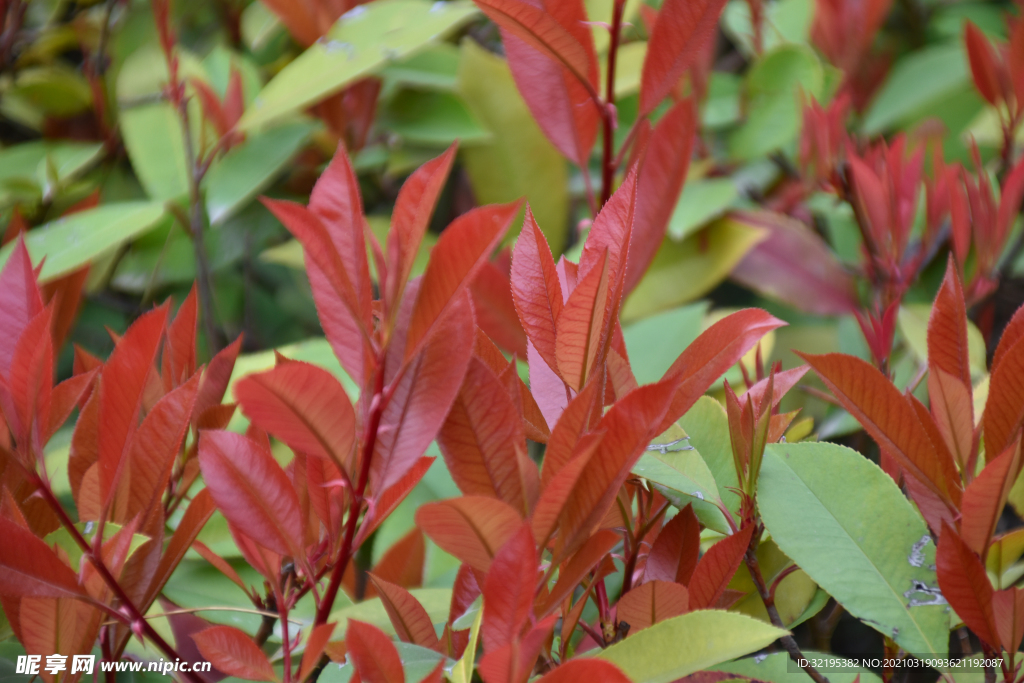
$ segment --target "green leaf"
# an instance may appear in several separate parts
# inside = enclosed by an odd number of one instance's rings
[[[746,76],[747,100],[747,121],[729,137],[729,152],[735,159],[754,160],[786,145],[795,139],[801,122],[801,93],[821,99],[825,87],[825,69],[811,48],[795,45],[786,45],[767,53],[757,61]]]
[[[801,670],[796,670],[787,652],[776,652],[763,657],[746,658],[714,666],[713,670],[731,673],[768,683],[808,683],[812,679]],[[874,672],[857,666],[854,662],[847,660],[847,664],[838,671],[827,669],[820,669],[821,673],[832,683],[854,683],[854,679],[859,675],[861,683],[880,683],[880,679]],[[809,659],[819,657],[837,660],[843,658],[834,654],[803,650],[804,655]]]
[[[668,225],[668,235],[677,241],[681,241],[712,219],[721,215],[735,202],[739,195],[736,185],[730,178],[711,178],[687,181]]]
[[[163,203],[139,201],[108,204],[67,216],[45,224],[27,233],[26,244],[35,264],[45,257],[40,277],[41,281],[49,281],[76,270],[110,249],[154,226],[164,215]],[[14,246],[12,242],[0,251],[0,267],[5,263]]]
[[[145,190],[152,199],[166,201],[185,196],[188,191],[188,174],[184,148],[182,143],[183,133],[178,116],[171,105],[164,103],[143,105],[122,110],[120,120],[122,136],[134,170]]]
[[[339,633],[344,633],[347,627],[347,619],[355,619],[374,625],[389,635],[394,636],[395,631],[385,608],[379,597],[377,597],[333,611],[329,617],[329,621],[338,623],[337,629]],[[437,624],[446,622],[450,605],[452,590],[447,588],[419,588],[408,591],[422,604],[433,623]]]
[[[451,670],[450,679],[453,683],[471,683],[480,629],[482,622],[483,610],[481,609],[476,611],[476,616],[470,630],[467,646],[463,655]]]
[[[787,43],[806,44],[814,7],[812,0],[779,0],[780,1],[764,5],[765,14],[763,24],[764,51],[769,51],[780,45]],[[749,58],[755,55],[749,5],[741,0],[734,0],[725,7],[722,18],[723,28]]]
[[[132,53],[125,62],[117,78],[118,114],[122,137],[133,169],[146,192],[152,199],[166,201],[187,195],[189,184],[189,171],[186,161],[183,133],[179,116],[171,104],[160,99],[160,94],[168,79],[165,59],[157,44],[149,44]],[[202,65],[189,53],[179,53],[181,78],[193,76],[206,77]],[[199,105],[193,102],[189,109],[195,109]]]
[[[191,559],[191,554],[178,566],[163,590],[163,595],[182,608],[201,608],[197,615],[214,623],[234,626],[250,634],[255,634],[261,625],[262,617],[253,611],[252,603],[242,590],[223,574],[203,559]],[[262,577],[242,558],[229,561],[245,584],[251,586],[262,586]],[[304,599],[288,613],[291,618],[312,620],[313,606],[311,599]],[[271,639],[280,642],[280,629]],[[339,599],[347,599],[341,593]]]
[[[659,381],[678,356],[678,349],[684,348],[697,338],[702,330],[703,319],[708,307],[707,302],[697,302],[648,317],[624,327],[623,334],[630,360],[631,367],[640,385]]]
[[[635,41],[620,46],[616,56],[616,68],[614,89],[616,97],[620,99],[639,93],[643,64],[646,56],[647,46],[646,41]],[[607,61],[601,61],[600,83],[605,83],[607,79]]]
[[[730,533],[730,525],[717,505],[721,503],[719,492],[713,476],[698,451],[690,446],[687,450],[675,450],[688,447],[684,441],[673,446],[666,447],[664,451],[650,450],[642,455],[631,472],[649,481],[678,509],[691,503],[699,520],[707,527],[724,534]]]
[[[734,490],[739,486],[734,466],[726,412],[720,403],[712,397],[705,396],[700,398],[688,412],[678,421],[689,436],[689,442],[701,455],[705,463],[715,479],[719,493],[726,507],[734,513],[738,512],[741,500]]]
[[[492,133],[492,141],[460,150],[470,182],[479,204],[508,202],[525,196],[556,257],[565,246],[568,226],[567,163],[561,155],[547,140],[535,122],[517,89],[505,60],[489,52],[471,40],[462,42],[462,59],[459,70],[459,91],[470,110]],[[516,220],[510,239],[516,235],[521,222]]]
[[[79,569],[83,552],[81,548],[66,528],[61,527],[46,536],[44,540],[51,545],[55,544],[60,546],[66,553],[72,568]],[[96,524],[90,522],[80,522],[74,525],[87,541],[93,543],[95,539]],[[126,560],[144,543],[150,540],[150,537],[139,533],[134,533],[130,542]],[[122,525],[107,521],[104,526],[104,542],[108,541],[121,530]]]
[[[863,124],[863,131],[867,134],[876,134],[910,122],[921,116],[933,114],[932,105],[962,87],[969,79],[968,64],[963,46],[959,40],[957,42],[925,48],[908,54],[896,63],[868,111]]]
[[[764,523],[780,549],[847,610],[912,653],[946,656],[949,619],[947,603],[938,591],[934,567],[935,547],[923,519],[888,475],[856,451],[828,443],[770,444],[765,453],[758,489],[758,504]]]
[[[79,71],[58,62],[53,65],[34,67],[19,71],[10,90],[4,94],[21,98],[47,115],[59,118],[71,117],[87,110],[92,105],[92,94],[88,83]]]
[[[643,279],[626,301],[622,315],[624,320],[634,320],[703,296],[723,280],[746,253],[768,234],[763,230],[747,226],[731,219],[727,216],[711,223],[704,229],[681,242],[676,242],[666,238]]]
[[[488,140],[490,134],[467,108],[460,98],[450,93],[413,90],[401,90],[381,113],[378,123],[382,128],[392,131],[408,141],[416,144],[448,146],[454,139],[467,144]]]
[[[37,185],[39,194],[46,198],[52,198],[57,191],[79,176],[101,158],[104,146],[99,143],[33,141],[12,146],[0,151],[0,205],[15,200],[18,186],[27,185]]]
[[[765,647],[788,632],[741,614],[712,610],[704,610],[689,613],[663,621],[643,630],[600,652],[597,656],[615,664],[635,683],[666,683]]]
[[[284,125],[252,136],[239,146],[234,148],[212,165],[205,180],[206,190],[206,206],[211,224],[222,223],[267,187],[284,168],[307,140],[315,127],[313,123],[297,122]]]
[[[711,128],[721,128],[735,124],[740,118],[740,97],[741,81],[739,77],[731,73],[713,71],[710,76],[706,101],[703,106],[702,119],[704,127]]]
[[[431,46],[405,59],[384,68],[381,73],[386,83],[447,92],[454,92],[457,88],[458,69],[460,58],[460,52],[458,48],[448,43],[440,43]]]
[[[338,91],[389,63],[395,62],[416,52],[474,17],[477,11],[471,3],[464,0],[443,3],[420,0],[380,0],[371,4],[354,8],[340,18],[325,36],[282,69],[262,90],[253,105],[245,112],[238,126],[245,131],[262,126],[275,119],[295,113]]]
[[[441,654],[427,648],[404,642],[394,642],[404,671],[404,680],[408,682],[423,681],[444,658]],[[329,663],[318,680],[322,683],[348,683],[354,674],[354,668],[349,661],[342,665]],[[446,660],[445,667],[452,665],[452,660]]]

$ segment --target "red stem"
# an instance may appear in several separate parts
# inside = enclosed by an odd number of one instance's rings
[[[625,0],[615,0],[612,22],[610,30],[610,42],[606,83],[606,100],[603,110],[603,150],[602,173],[602,195],[599,208],[607,202],[611,195],[615,169],[614,158],[614,130],[616,123],[614,111],[615,103],[614,85],[615,81],[617,51],[619,47],[622,21],[625,7]]]
[[[177,660],[181,658],[179,654],[148,622],[138,608],[127,595],[105,565],[101,558],[94,553],[92,548],[75,526],[64,509],[54,496],[48,485],[33,473],[32,478],[38,490],[76,543],[121,604],[130,617],[129,626],[138,625],[146,637],[170,659]],[[191,672],[182,672],[192,683],[204,683],[203,679]]]
[[[288,617],[288,597],[287,595],[290,591],[291,577],[286,580],[285,592],[276,597],[279,607],[279,618],[282,630],[282,644],[284,664],[284,683],[291,683],[292,677],[291,654],[291,648]]]
[[[353,493],[352,507],[348,517],[342,546],[332,571],[330,581],[317,610],[314,625],[320,625],[326,623],[340,586],[344,574],[352,555],[354,539],[358,524],[358,519],[364,507],[364,493],[369,480],[370,467],[383,411],[387,401],[384,392],[384,358],[378,358],[374,395],[370,405],[370,413],[364,437],[364,446],[358,483]]]

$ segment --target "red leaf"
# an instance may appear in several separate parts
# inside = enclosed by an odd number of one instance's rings
[[[594,568],[617,544],[619,540],[619,535],[610,530],[604,529],[597,532],[560,568],[558,580],[543,604],[538,606],[535,611],[538,618],[546,617],[551,611],[560,606],[563,601],[572,594],[582,581]]]
[[[23,449],[26,454],[40,447],[48,426],[52,392],[53,374],[53,346],[50,331],[53,309],[47,306],[29,322],[18,341],[10,370],[9,390],[17,412],[17,422],[10,420],[11,426],[19,442],[19,449]]]
[[[189,78],[189,83],[197,95],[205,117],[213,126],[218,136],[223,136],[231,127],[228,121],[218,96],[206,82],[198,78]]]
[[[861,424],[883,449],[896,457],[905,471],[930,489],[952,509],[958,508],[962,493],[952,457],[943,458],[919,419],[913,406],[875,367],[860,359],[840,354],[808,355],[797,353],[809,363],[840,402]]]
[[[616,307],[622,295],[627,259],[632,258],[630,252],[635,212],[637,207],[637,171],[635,166],[627,175],[624,181],[597,214],[585,241],[578,268],[579,280],[578,288],[582,285],[582,281],[592,270],[600,267],[606,250],[608,264],[611,299],[609,307]]]
[[[27,529],[0,515],[0,536],[5,540],[0,546],[0,593],[12,595],[52,598],[71,597],[84,597],[85,593],[73,571],[40,539]]]
[[[1011,653],[1017,652],[1024,634],[1024,589],[1013,587],[1004,590],[994,591],[992,603],[995,631],[999,638],[1004,650]]]
[[[558,472],[573,456],[582,435],[588,430],[591,418],[596,408],[595,402],[598,395],[598,382],[591,382],[571,400],[555,424],[546,448],[542,465],[542,485],[546,488]]]
[[[936,297],[928,323],[928,358],[930,369],[938,368],[970,387],[971,380],[967,336],[967,316],[963,290],[952,254],[948,259],[946,273],[941,287]]]
[[[142,512],[142,519],[148,519],[151,512],[159,505],[168,483],[174,462],[180,451],[182,442],[187,432],[200,380],[199,375],[193,375],[189,381],[166,395],[153,407],[133,436],[127,455],[127,475],[126,482],[130,484],[127,497],[117,499],[124,502],[120,510],[115,504],[113,520],[123,524]]]
[[[974,452],[974,423],[972,389],[969,382],[965,383],[935,366],[930,372],[927,383],[932,416],[942,439],[963,472],[969,468]]]
[[[732,271],[731,278],[763,295],[793,306],[799,310],[818,315],[841,315],[851,313],[858,305],[855,281],[851,274],[836,258],[832,251],[819,236],[802,223],[782,214],[766,211],[742,211],[731,214],[733,219],[745,225],[768,231],[768,235],[749,252]]]
[[[713,545],[705,554],[697,565],[689,585],[689,610],[707,609],[714,607],[739,567],[749,546],[754,527],[753,523]]]
[[[689,345],[666,372],[665,377],[677,377],[680,383],[669,410],[655,434],[659,434],[667,429],[669,425],[687,412],[712,384],[743,357],[768,332],[786,324],[760,309],[745,309],[730,315],[711,326]]]
[[[988,40],[972,22],[966,21],[964,27],[964,39],[974,82],[978,90],[987,101],[994,106],[998,105],[1005,91],[1003,84],[1001,84],[997,68],[997,59]]]
[[[539,354],[531,341],[527,341],[527,357],[529,368],[530,390],[548,426],[555,424],[570,399],[570,391],[564,382]]]
[[[587,271],[571,294],[557,322],[556,335],[558,340],[556,354],[558,372],[567,385],[576,391],[580,391],[586,384],[598,361],[606,310],[611,287],[608,252],[606,250],[604,261]]]
[[[51,329],[55,349],[60,349],[66,340],[75,321],[81,300],[83,288],[85,284],[91,267],[87,265],[81,268],[55,280],[47,282],[42,289],[43,298],[46,303],[53,303],[54,313]]]
[[[70,377],[54,387],[51,398],[49,414],[42,440],[46,443],[52,436],[64,423],[83,398],[90,392],[99,374],[98,370],[93,369]]]
[[[458,300],[458,296],[474,278],[482,265],[499,244],[512,221],[521,208],[521,201],[509,204],[485,206],[470,211],[460,216],[443,231],[431,253],[431,257],[419,289],[406,337],[405,362],[414,357],[435,325]]]
[[[236,628],[228,626],[213,626],[191,636],[203,657],[221,671],[229,675],[249,680],[264,681],[276,681],[277,677],[267,657],[248,635]]]
[[[998,365],[994,364],[990,378],[989,393],[983,415],[983,428],[986,458],[990,459],[998,453],[1002,453],[1017,436],[1024,424],[1024,384],[1019,379],[1024,376],[1024,341],[1016,340],[1012,345],[1001,353],[997,351]],[[1001,342],[999,351],[1004,346]]]
[[[297,495],[288,477],[270,453],[245,436],[225,431],[204,431],[199,439],[199,460],[204,479],[218,507],[226,518],[254,540],[279,554],[297,556],[297,544],[302,540],[302,523]]]
[[[0,377],[9,378],[15,348],[18,340],[31,319],[35,317],[43,308],[43,303],[29,255],[23,238],[19,238],[0,274]]]
[[[449,174],[458,144],[454,142],[446,152],[418,168],[404,183],[396,200],[392,217],[392,227],[387,236],[387,260],[391,267],[388,273],[386,291],[388,304],[396,310],[413,266],[417,254],[439,196]]]
[[[658,122],[651,134],[639,172],[640,180],[637,188],[636,211],[626,270],[624,290],[627,294],[636,287],[653,260],[665,236],[667,227],[683,188],[690,160],[692,144],[696,130],[697,118],[693,102],[688,99],[675,104]]]
[[[725,4],[725,0],[666,0],[662,5],[649,42],[642,73],[640,103],[640,114],[645,115],[653,111],[665,96],[675,87],[686,70],[697,61],[706,42],[712,38],[721,12]]]
[[[121,339],[104,367],[100,394],[99,423],[104,426],[99,432],[99,469],[100,499],[105,506],[109,502],[123,468],[131,436],[138,423],[147,380],[154,367],[154,361],[167,316],[166,305],[144,315],[134,322]]]
[[[331,162],[321,175],[311,193],[309,209],[318,216],[325,226],[355,293],[356,310],[364,323],[369,323],[373,289],[370,277],[365,244],[363,211],[358,182],[344,147],[340,144]]]
[[[343,368],[360,386],[364,385],[372,351],[368,329],[371,327],[368,308],[364,309],[364,303],[338,245],[338,241],[315,211],[294,203],[263,198],[263,203],[285,226],[303,246],[308,276],[319,318],[326,336]],[[361,263],[365,266],[365,255]]]
[[[484,13],[503,29],[549,57],[565,66],[581,84],[588,84],[592,90],[597,73],[596,60],[591,43],[589,51],[578,39],[579,31],[571,32],[557,20],[554,14],[525,0],[474,0]],[[568,4],[568,0],[557,0]]]
[[[642,386],[614,404],[599,422],[597,430],[605,432],[597,451],[580,477],[561,515],[558,558],[573,551],[586,540],[601,522],[629,474],[631,469],[651,440],[663,430],[656,429],[663,419],[678,385],[678,379],[671,378],[654,384]]]
[[[530,524],[523,524],[515,534],[505,542],[496,554],[487,574],[483,589],[484,610],[481,631],[487,653],[519,640],[530,618],[537,584],[537,553]]]
[[[519,90],[539,126],[554,146],[578,166],[585,167],[596,137],[601,113],[591,94],[597,81],[597,61],[583,3],[578,0],[558,0],[544,3],[544,10],[583,46],[588,62],[586,77],[592,85],[589,89],[561,62],[552,58],[549,52],[538,49],[509,30],[502,29],[502,38],[510,68]]]
[[[223,106],[229,129],[234,128],[244,111],[245,104],[241,72],[232,64],[230,72],[227,90],[224,97]]]
[[[439,642],[432,622],[427,612],[416,598],[403,588],[371,574],[371,579],[400,640],[434,650],[439,649]]]
[[[964,492],[961,508],[962,515],[961,526],[961,536],[966,545],[981,557],[985,556],[1011,489],[1016,479],[1014,473],[1019,472],[1021,455],[1019,438],[996,458],[990,460],[981,473],[969,485]]]
[[[476,496],[464,497],[424,504],[415,512],[416,523],[440,548],[479,571],[486,572],[499,548],[521,527],[522,520],[519,514],[505,503],[496,499]]]
[[[939,585],[943,595],[956,613],[977,636],[991,647],[998,648],[999,642],[992,607],[993,591],[982,562],[970,549],[952,527],[944,525],[939,539],[936,557],[936,568]]]
[[[687,505],[663,527],[653,544],[647,559],[644,581],[657,580],[668,581],[689,585],[698,561],[700,546],[700,526],[691,505]]]
[[[537,545],[544,548],[555,531],[566,505],[587,465],[600,445],[603,434],[586,434],[580,439],[570,459],[546,485],[533,512],[531,520]]]
[[[450,306],[411,361],[403,363],[402,354],[405,347],[403,337],[413,304],[414,296],[405,297],[397,326],[389,350],[386,366],[388,372],[397,372],[401,366],[401,377],[387,376],[385,382],[396,387],[382,414],[371,465],[370,480],[374,494],[379,494],[398,482],[416,463],[436,436],[458,392],[471,356],[474,338],[472,311],[468,293],[462,292]]]
[[[337,624],[332,622],[315,626],[308,637],[301,661],[298,680],[304,681],[317,665]]]
[[[516,359],[512,360],[505,367],[498,376],[511,397],[520,415],[526,437],[538,443],[546,444],[550,436],[550,431],[544,417],[531,392],[519,375]]]
[[[535,503],[539,484],[537,468],[526,452],[526,441],[519,413],[501,382],[480,360],[473,358],[470,362],[462,387],[437,437],[438,442],[454,481],[464,494],[492,496],[502,500],[524,514],[528,513]]]
[[[183,384],[196,370],[196,356],[197,302],[196,286],[194,285],[179,308],[173,321],[167,327],[167,348],[164,352],[165,362],[169,365],[170,375],[167,379],[171,381],[168,389]]]
[[[190,548],[198,535],[215,510],[214,502],[208,489],[203,489],[193,497],[166,547],[155,571],[149,581],[145,593],[144,605],[152,604]]]
[[[455,621],[466,613],[481,593],[481,589],[477,581],[476,572],[467,564],[462,564],[459,568],[453,583],[449,614],[449,624]]]
[[[738,399],[741,404],[745,403],[748,396],[752,399],[754,406],[760,406],[768,387],[769,381],[773,383],[772,398],[772,407],[776,408],[785,396],[803,377],[809,369],[805,364],[795,368],[775,373],[759,381]]]
[[[389,516],[421,480],[436,459],[432,457],[420,457],[406,473],[394,484],[377,497],[375,506],[364,517],[355,543],[356,547],[375,530],[379,524]]]
[[[994,372],[1005,355],[1020,339],[1024,339],[1024,306],[1021,306],[1014,314],[1003,330],[993,357],[991,365],[991,372]]]
[[[485,262],[470,285],[477,325],[491,338],[510,353],[522,358],[526,357],[526,335],[518,316],[512,296],[509,277],[492,262]]]
[[[417,528],[413,528],[385,551],[372,570],[377,578],[397,585],[404,588],[413,588],[422,585],[426,547],[423,533]]]
[[[290,361],[265,372],[248,375],[235,385],[234,393],[244,413],[255,423],[282,441],[295,451],[331,460],[343,472],[350,471],[355,434],[355,416],[350,399],[341,384],[330,372],[309,363]]]
[[[539,683],[576,683],[583,680],[589,683],[630,683],[630,679],[612,663],[598,659],[579,658],[570,660],[546,674],[540,679]]]
[[[659,580],[653,580],[632,589],[618,601],[616,615],[618,620],[629,625],[628,636],[666,619],[684,614],[688,611],[688,592],[686,587],[677,583]]]
[[[528,205],[524,225],[513,252],[511,282],[511,291],[520,320],[527,335],[540,355],[550,367],[556,367],[556,323],[563,308],[563,295],[549,247]]]
[[[193,416],[193,422],[211,407],[219,405],[222,401],[233,371],[235,362],[241,346],[241,336],[232,343],[217,353],[205,368],[196,401]]]
[[[345,644],[358,676],[367,683],[404,683],[404,670],[396,648],[389,638],[377,628],[371,625],[354,619],[349,619],[345,639]]]

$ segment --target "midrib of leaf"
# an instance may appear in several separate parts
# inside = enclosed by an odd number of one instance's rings
[[[894,588],[872,559],[848,530],[825,503],[812,489],[796,470],[786,465],[786,466],[800,481],[804,485],[804,489],[812,496],[844,532],[847,537],[868,561],[872,568],[891,592],[893,597],[914,624],[923,640],[928,643],[934,654],[939,652],[925,634],[917,620],[913,616],[908,606],[904,604],[897,589]],[[785,463],[785,458],[775,455],[776,459]]]

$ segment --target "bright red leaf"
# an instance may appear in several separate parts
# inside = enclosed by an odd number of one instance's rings
[[[755,525],[750,524],[715,544],[708,550],[697,565],[689,584],[689,610],[708,609],[714,607],[739,567],[749,546]]]
[[[298,498],[289,479],[270,453],[246,436],[224,431],[206,431],[201,435],[199,445],[199,459],[204,479],[218,507],[227,519],[258,543],[282,555],[294,555],[303,535]]]

